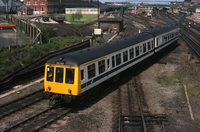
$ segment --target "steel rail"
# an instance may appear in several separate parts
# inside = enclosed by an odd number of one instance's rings
[[[35,92],[31,94],[21,98],[13,101],[13,102],[8,103],[1,106],[0,107],[0,119],[13,113],[25,108],[38,102],[42,100],[43,99],[43,95],[42,90]]]
[[[197,57],[199,58],[200,61],[200,47],[196,42],[183,32],[182,33],[181,37],[185,42],[186,40],[186,42],[195,53],[196,55],[197,53]]]
[[[57,104],[51,107],[47,108],[41,112],[34,114],[28,118],[20,121],[12,126],[8,128],[5,129],[4,132],[7,132],[12,130],[20,126],[21,125],[25,124],[27,122],[36,118],[37,117],[38,117],[43,114],[48,112],[49,111],[57,108],[59,104]]]
[[[145,120],[143,112],[141,105],[141,103],[139,95],[138,87],[137,83],[136,78],[134,78],[136,86],[136,88],[138,99],[140,111],[142,118],[143,125],[144,131],[145,132],[147,132],[147,129]]]

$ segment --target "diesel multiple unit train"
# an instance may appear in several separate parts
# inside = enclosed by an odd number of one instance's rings
[[[153,55],[157,52],[169,45],[174,43],[178,40],[179,34],[179,30],[177,26],[173,25],[168,26],[164,27],[147,32],[142,33],[134,36],[124,38],[84,49],[69,53],[57,56],[47,61],[45,65],[44,86],[44,90],[52,95],[52,100],[54,97],[60,97],[66,101],[70,100],[70,99],[82,94],[99,84],[111,78],[130,67]]]

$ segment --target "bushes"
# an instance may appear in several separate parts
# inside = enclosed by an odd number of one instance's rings
[[[49,35],[47,38],[51,39],[51,43],[47,43],[39,45],[30,45],[32,44],[23,45],[11,46],[11,48],[0,47],[0,79],[5,76],[17,70],[18,70],[28,64],[40,58],[46,54],[52,51],[54,51],[65,47],[74,43],[82,41],[83,38],[77,37],[72,37],[74,36],[68,37],[63,37],[56,38],[58,37],[53,38],[49,38]],[[50,31],[49,29],[48,32]]]
[[[56,35],[55,31],[51,28],[47,28],[43,27],[41,28],[42,34],[42,39],[43,43],[47,43],[49,39],[55,36]]]

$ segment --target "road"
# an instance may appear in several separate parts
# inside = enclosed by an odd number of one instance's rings
[[[4,29],[2,30],[0,30],[0,46],[4,47],[8,47],[9,46],[18,44],[19,45],[28,43],[26,41],[25,39],[24,41],[24,39],[19,36],[21,35],[17,35],[16,37],[16,34],[13,29],[6,29],[6,30]]]

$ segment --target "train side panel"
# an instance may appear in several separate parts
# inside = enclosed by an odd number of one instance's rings
[[[85,73],[85,79],[81,81],[81,85],[82,85],[81,89],[81,93],[82,93],[105,81],[114,76],[129,68],[134,65],[151,56],[154,54],[154,41],[153,36],[152,38],[142,42],[126,48],[103,57],[99,59],[94,60],[86,64],[80,65],[81,69],[84,69]],[[96,76],[90,78],[88,77],[90,73],[88,71],[88,66],[91,66],[92,64],[95,68],[94,74],[92,74]],[[99,73],[99,67],[100,69],[99,63],[100,61],[104,61],[105,62],[104,66],[105,70],[103,73]],[[119,54],[120,56],[119,60],[117,60],[117,57]],[[130,50],[132,49],[133,50],[132,54],[132,58]],[[116,61],[120,61],[120,64],[116,64],[119,63]],[[126,60],[123,59],[127,58],[126,59]]]
[[[155,37],[155,52],[157,52],[169,45],[178,40],[178,27],[177,29],[164,33]]]

